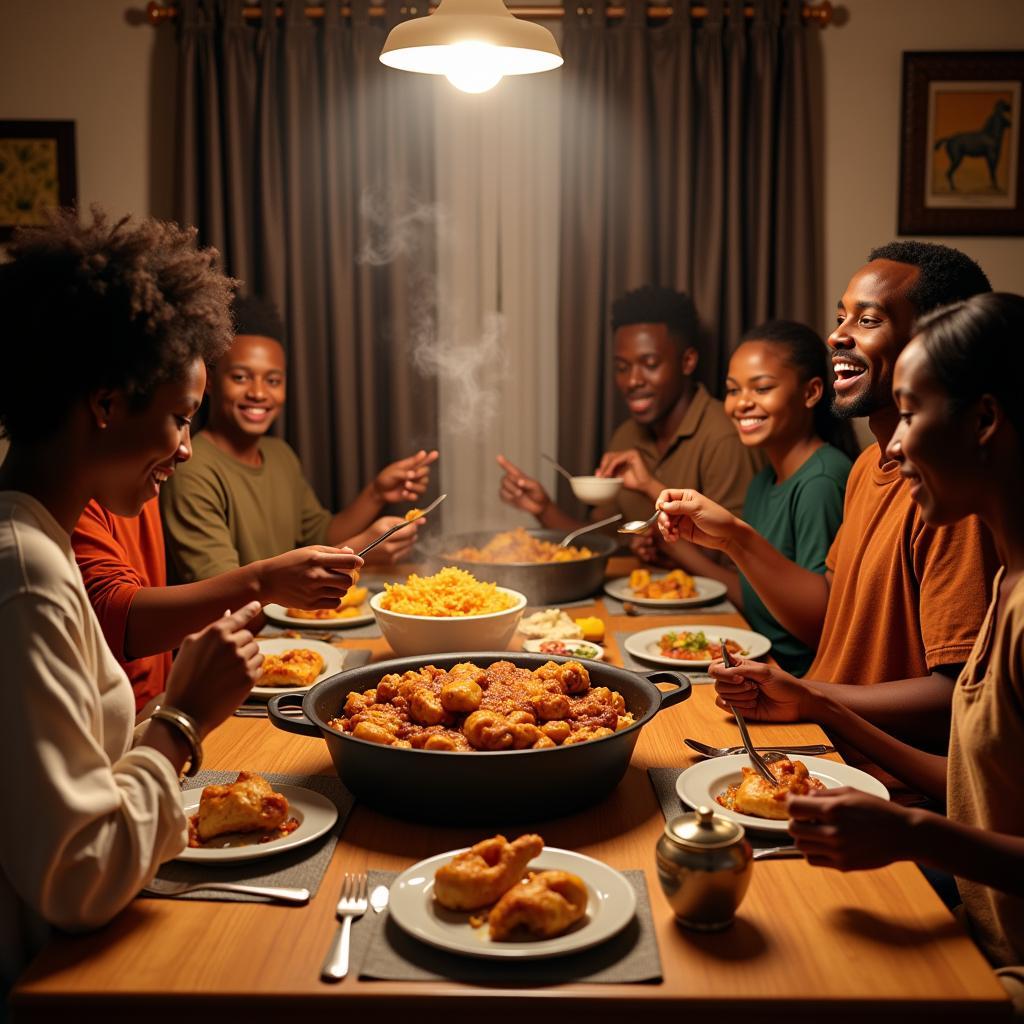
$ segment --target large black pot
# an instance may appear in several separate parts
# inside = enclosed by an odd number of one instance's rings
[[[583,546],[594,552],[590,557],[563,562],[523,563],[472,562],[444,556],[443,551],[453,551],[468,547],[481,547],[494,537],[495,531],[483,531],[442,538],[440,552],[428,553],[422,557],[430,572],[452,564],[469,571],[479,580],[490,581],[525,594],[530,605],[545,607],[586,598],[600,591],[605,577],[608,558],[618,549],[618,542],[609,536],[598,532],[583,535],[575,546]],[[559,530],[529,529],[529,535],[558,544],[566,534]]]
[[[269,700],[269,713],[274,725],[282,730],[325,739],[339,778],[357,798],[384,813],[405,819],[457,824],[536,819],[566,815],[604,799],[626,773],[640,730],[658,712],[688,699],[691,682],[682,672],[658,671],[640,674],[597,662],[586,663],[593,685],[604,685],[621,693],[636,722],[608,737],[579,744],[545,749],[490,752],[450,752],[397,748],[371,743],[330,728],[327,720],[338,716],[349,692],[373,688],[384,674],[415,670],[429,663],[445,670],[460,662],[471,661],[482,666],[504,659],[531,670],[559,657],[516,652],[471,652],[391,660],[336,674],[302,693],[283,693]],[[279,709],[301,704],[305,718],[285,717]],[[654,685],[657,681],[675,683],[676,689],[663,692]]]

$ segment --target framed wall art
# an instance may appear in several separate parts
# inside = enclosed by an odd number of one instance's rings
[[[1024,235],[1024,159],[1021,121],[1024,86],[1024,51],[967,51],[963,52],[906,52],[903,56],[902,142],[898,231],[902,235]]]
[[[76,197],[75,133],[73,121],[0,121],[0,241],[8,239],[16,226],[44,224],[47,209],[74,204]]]

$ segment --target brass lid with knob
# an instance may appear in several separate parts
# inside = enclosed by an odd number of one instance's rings
[[[742,840],[745,835],[744,827],[738,823],[717,815],[708,806],[699,806],[695,812],[682,815],[674,818],[665,825],[664,834],[671,842],[688,849],[707,850],[723,848]]]

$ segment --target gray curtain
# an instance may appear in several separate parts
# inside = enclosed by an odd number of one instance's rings
[[[559,454],[565,466],[593,466],[614,426],[627,416],[611,375],[610,303],[625,291],[651,282],[691,293],[706,331],[700,377],[719,395],[729,354],[743,330],[773,315],[817,324],[819,245],[810,157],[814,142],[809,97],[807,49],[817,29],[803,28],[798,1],[753,0],[754,18],[742,17],[743,4],[708,0],[705,20],[691,23],[688,2],[675,2],[669,20],[648,25],[645,0],[625,0],[626,18],[609,23],[605,15],[608,0],[597,0],[585,8],[566,2],[563,34],[564,82],[559,333]],[[595,381],[595,387],[580,388],[579,381]]]
[[[274,18],[275,0],[262,0],[262,20],[245,22],[241,0],[184,0],[180,5],[176,216],[222,252],[227,270],[243,281],[243,290],[269,297],[281,310],[288,328],[289,392],[283,434],[298,451],[308,477],[324,503],[333,509],[350,500],[380,467],[419,448],[436,446],[436,382],[422,377],[415,368],[413,343],[434,333],[434,227],[429,212],[434,193],[432,90],[422,76],[386,69],[377,59],[389,28],[401,18],[398,0],[388,0],[388,22],[369,22],[369,0],[353,0],[351,19],[341,20],[338,4],[327,4],[322,20],[306,17],[304,0],[284,0],[284,17]]]

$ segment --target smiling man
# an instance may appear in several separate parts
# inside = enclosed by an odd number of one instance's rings
[[[818,651],[804,684],[828,687],[828,693],[880,727],[941,748],[947,739],[952,686],[979,632],[997,565],[990,537],[976,516],[948,526],[926,525],[896,464],[883,455],[900,417],[892,393],[895,360],[912,337],[915,319],[935,308],[991,289],[983,271],[962,252],[940,245],[903,240],[871,251],[868,263],[854,274],[837,306],[836,326],[828,340],[836,377],[833,410],[839,417],[866,417],[877,442],[861,453],[848,478],[843,521],[828,556],[824,576],[806,571],[784,557],[751,528],[692,492],[666,492],[662,526],[668,540],[684,537],[728,553],[781,624]],[[718,688],[723,697],[749,700],[758,687],[750,680],[723,679]],[[791,721],[796,710],[764,701],[751,709],[751,718]]]
[[[285,405],[287,379],[283,324],[271,305],[253,297],[238,297],[233,305],[236,333],[232,346],[211,371],[209,383],[209,415],[206,428],[193,439],[193,457],[162,487],[161,502],[169,565],[174,581],[184,583],[203,579],[309,544],[347,545],[358,551],[400,519],[379,515],[387,503],[417,500],[427,489],[430,467],[439,453],[422,451],[383,468],[348,506],[334,514],[323,508],[303,474],[297,455],[285,441],[267,435]],[[375,548],[370,561],[394,562],[409,554],[421,523],[415,523]]]
[[[596,475],[623,478],[623,486],[615,501],[594,510],[595,520],[621,511],[625,520],[649,518],[657,495],[666,487],[694,487],[737,514],[741,510],[748,485],[761,461],[742,445],[722,406],[694,376],[699,360],[697,315],[690,296],[668,288],[646,286],[627,293],[612,304],[612,325],[614,332],[613,366],[615,383],[625,401],[631,417],[615,430]],[[549,528],[571,530],[582,524],[555,506],[542,486],[500,455],[497,459],[505,472],[500,491],[504,501],[536,516],[540,524]]]

